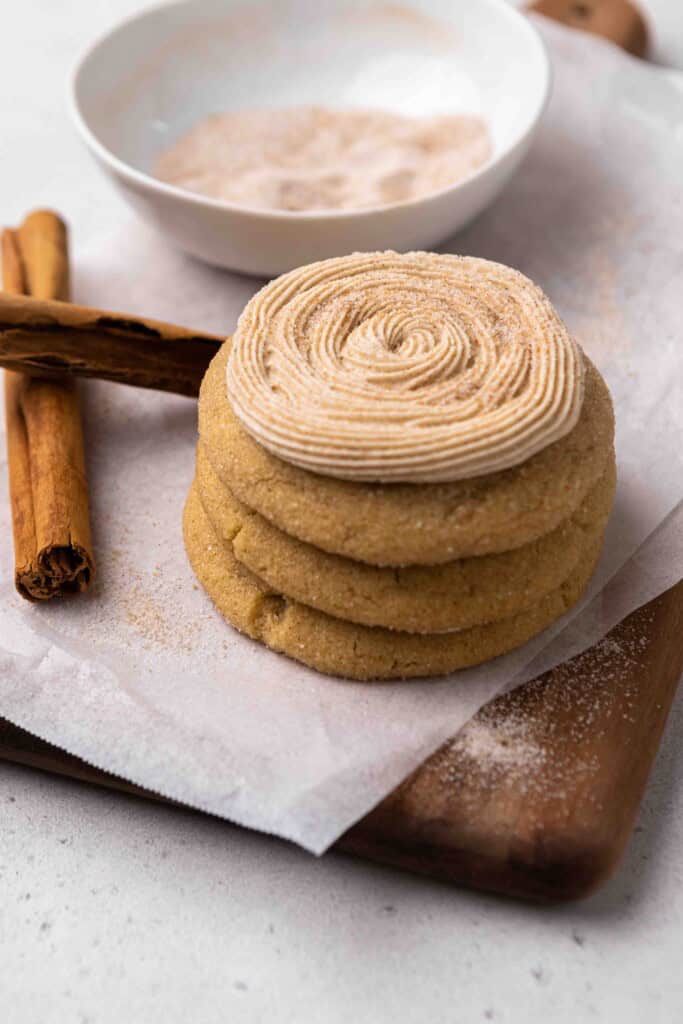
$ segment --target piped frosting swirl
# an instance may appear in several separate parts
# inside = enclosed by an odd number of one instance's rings
[[[234,335],[227,373],[227,395],[241,424],[263,447],[290,463],[320,474],[361,481],[427,483],[466,479],[516,466],[569,432],[577,422],[583,398],[583,356],[545,295],[524,275],[499,263],[447,254],[383,252],[337,258],[298,268],[267,284],[246,306]]]

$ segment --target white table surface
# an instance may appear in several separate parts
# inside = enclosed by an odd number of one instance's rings
[[[674,709],[629,851],[616,878],[592,899],[576,905],[544,910],[462,891],[336,855],[317,860],[284,843],[240,830],[222,822],[0,763],[0,1017],[8,1024],[243,1021],[396,1024],[461,1024],[465,1022],[671,1022],[683,1019],[683,787],[683,754],[677,737],[683,724],[683,700]],[[75,56],[94,34],[142,5],[136,0],[0,0],[0,223],[16,223],[27,209],[44,202],[64,211],[74,229],[76,248],[128,213],[99,178],[74,135],[64,105],[64,83]],[[683,13],[678,0],[650,0],[660,61],[683,66]]]

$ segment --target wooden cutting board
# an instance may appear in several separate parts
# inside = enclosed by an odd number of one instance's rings
[[[540,901],[554,901],[585,896],[612,874],[628,840],[683,666],[683,582],[625,619],[603,641],[581,656],[484,707],[457,738],[446,744],[338,841],[337,849],[448,881]],[[0,719],[0,758],[154,799],[162,798],[94,768]],[[642,55],[646,39],[642,19],[626,0],[540,0],[536,7],[571,24],[599,33]]]
[[[628,617],[592,650],[484,707],[455,741],[447,743],[337,842],[338,849],[448,881],[535,900],[554,901],[585,896],[612,874],[627,843],[683,666],[683,582]],[[163,798],[102,772],[0,719],[0,758],[155,799]]]

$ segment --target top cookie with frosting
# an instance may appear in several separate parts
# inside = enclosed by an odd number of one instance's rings
[[[324,476],[379,483],[434,483],[466,480],[518,466],[572,431],[580,418],[584,392],[584,362],[581,352],[543,292],[521,273],[495,262],[446,254],[385,252],[344,257],[306,266],[274,280],[253,297],[240,318],[227,365],[227,396],[242,427],[268,451],[293,465]]]
[[[506,551],[527,544],[555,528],[578,508],[604,471],[612,449],[614,433],[613,411],[608,389],[596,369],[585,359],[585,395],[579,419],[573,431],[517,467],[467,480],[417,485],[409,483],[385,484],[345,480],[308,471],[276,457],[259,444],[240,425],[226,397],[226,371],[232,343],[228,340],[210,364],[201,387],[199,402],[199,433],[212,467],[226,486],[248,507],[254,509],[280,529],[323,550],[375,565],[439,564],[453,559]]]

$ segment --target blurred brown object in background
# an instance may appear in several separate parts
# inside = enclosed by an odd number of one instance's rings
[[[528,8],[573,28],[577,28],[607,38],[635,56],[644,57],[648,47],[648,30],[646,21],[637,6],[627,0],[537,0]]]

